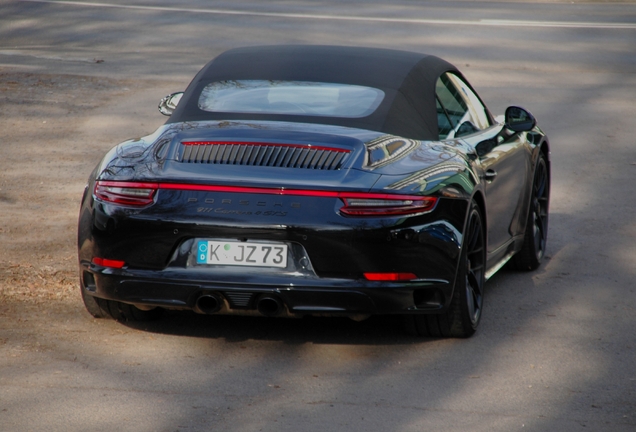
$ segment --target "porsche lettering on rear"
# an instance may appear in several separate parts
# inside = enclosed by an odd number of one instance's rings
[[[240,200],[224,199],[216,200],[212,198],[207,198],[201,200],[197,198],[192,197],[187,200],[188,203],[196,203],[203,202],[206,204],[213,204],[218,203],[226,205],[235,204],[241,206],[276,207],[280,208],[285,207],[295,208],[297,209],[301,208],[301,203],[293,202],[285,205],[281,202],[270,202],[261,200],[257,201],[253,201],[241,199]]]

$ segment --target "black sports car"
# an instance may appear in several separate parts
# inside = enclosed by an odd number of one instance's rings
[[[456,67],[434,56],[394,50],[328,46],[267,46],[229,50],[211,61],[197,74],[185,92],[163,98],[159,110],[171,117],[154,134],[120,144],[109,151],[91,174],[82,201],[78,233],[81,292],[86,308],[95,317],[110,316],[120,320],[155,319],[164,308],[192,310],[199,313],[256,314],[271,316],[340,315],[361,319],[372,314],[402,314],[407,330],[418,335],[466,337],[473,335],[481,317],[485,280],[510,260],[519,269],[530,270],[538,268],[546,247],[550,177],[549,143],[529,111],[510,106],[498,122]]]

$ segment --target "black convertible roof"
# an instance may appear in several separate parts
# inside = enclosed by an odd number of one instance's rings
[[[182,100],[167,123],[206,120],[270,120],[330,124],[372,130],[414,139],[431,140],[437,139],[438,133],[435,100],[435,86],[437,78],[444,72],[453,71],[462,76],[453,65],[437,57],[413,52],[383,49],[335,46],[299,45],[282,45],[239,48],[226,51],[208,63],[195,77],[188,87]],[[225,113],[202,111],[198,106],[198,97],[208,83],[224,80],[287,80],[352,84],[377,88],[385,91],[385,98],[376,111],[364,118],[344,118],[278,114]]]

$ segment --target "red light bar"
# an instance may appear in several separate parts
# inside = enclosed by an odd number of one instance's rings
[[[412,273],[364,273],[364,277],[368,280],[373,281],[401,281],[417,279],[416,275]]]
[[[335,198],[341,199],[345,205],[340,208],[340,213],[347,216],[393,216],[415,214],[422,214],[433,210],[437,202],[437,197],[413,195],[404,195],[367,192],[346,192],[323,190],[275,188],[269,188],[234,186],[207,185],[183,183],[153,183],[131,182],[97,181],[95,188],[95,196],[104,201],[125,205],[140,206],[151,204],[158,189],[173,190],[211,192],[246,193],[257,194]]]
[[[309,144],[297,144],[279,143],[257,142],[248,142],[226,141],[184,141],[180,144],[188,146],[191,145],[232,145],[255,146],[287,147],[298,148],[302,148],[310,150],[319,150],[346,153],[350,153],[351,151],[347,149],[323,146],[317,146]]]

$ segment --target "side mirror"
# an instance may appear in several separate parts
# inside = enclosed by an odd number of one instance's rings
[[[505,114],[505,127],[515,132],[520,132],[529,131],[533,129],[536,125],[536,120],[532,114],[523,108],[514,106],[511,106],[506,109]]]
[[[162,98],[158,106],[160,113],[167,116],[170,116],[176,108],[184,93],[182,92],[176,92]]]

